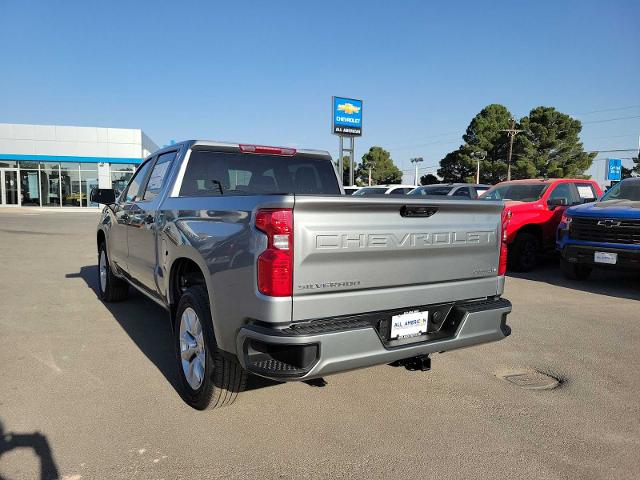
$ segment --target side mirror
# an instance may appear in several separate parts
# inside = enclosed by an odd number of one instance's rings
[[[90,201],[95,203],[99,203],[109,205],[115,203],[116,198],[115,189],[102,189],[96,188],[91,190],[90,197]]]
[[[548,200],[547,204],[550,209],[553,209],[560,206],[565,206],[569,203],[568,202],[566,198],[555,198]]]

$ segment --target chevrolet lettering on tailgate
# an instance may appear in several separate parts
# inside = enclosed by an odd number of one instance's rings
[[[346,233],[336,234],[317,234],[315,245],[318,250],[345,249],[388,248],[398,249],[405,248],[414,248],[433,247],[441,245],[453,245],[482,244],[489,245],[495,243],[496,231],[476,231],[472,232],[443,232],[409,233],[402,235],[391,233],[372,233],[350,234]]]

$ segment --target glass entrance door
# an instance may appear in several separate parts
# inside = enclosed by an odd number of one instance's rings
[[[0,169],[0,205],[19,205],[19,191],[20,189],[18,179],[18,170]]]

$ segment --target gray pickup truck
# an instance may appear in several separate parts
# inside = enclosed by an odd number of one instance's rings
[[[328,152],[202,141],[187,141],[161,149],[146,159],[118,198],[113,190],[93,190],[92,200],[106,205],[100,217],[97,233],[100,296],[107,302],[124,300],[131,285],[170,312],[176,359],[185,401],[198,410],[231,403],[244,386],[248,372],[275,380],[308,380],[343,371],[387,363],[405,364],[409,368],[428,369],[430,354],[503,339],[511,333],[505,321],[512,304],[502,298],[506,260],[503,203],[401,196],[357,197],[343,195],[338,176]]]

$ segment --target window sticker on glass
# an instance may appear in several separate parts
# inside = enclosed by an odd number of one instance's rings
[[[591,199],[595,198],[595,196],[593,190],[590,186],[577,186],[578,191],[580,198],[587,199]]]
[[[155,190],[161,188],[163,179],[168,168],[171,162],[164,162],[164,163],[156,165],[149,180],[148,187],[146,187],[150,190]]]

